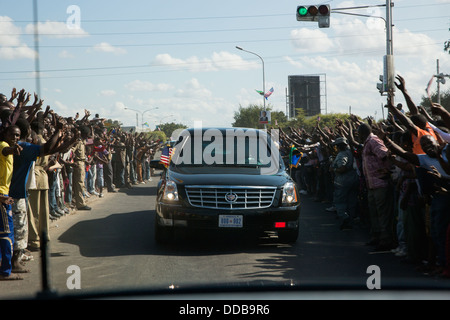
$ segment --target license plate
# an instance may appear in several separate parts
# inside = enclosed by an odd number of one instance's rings
[[[243,227],[243,216],[241,215],[219,215],[219,227],[230,227],[239,228]]]

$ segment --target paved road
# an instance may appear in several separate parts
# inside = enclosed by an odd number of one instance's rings
[[[114,194],[106,194],[104,198],[91,200],[92,212],[79,211],[52,223],[50,233],[50,285],[60,293],[78,293],[101,289],[106,291],[129,288],[138,289],[150,287],[185,287],[190,284],[215,284],[228,283],[241,284],[284,283],[298,285],[316,283],[321,284],[340,283],[347,280],[353,283],[365,285],[368,278],[367,268],[371,265],[379,266],[381,273],[381,285],[393,282],[400,285],[412,279],[427,284],[450,284],[448,280],[423,275],[415,270],[413,266],[403,263],[391,253],[374,253],[366,246],[367,230],[361,227],[350,231],[340,231],[334,214],[325,211],[326,204],[314,202],[307,196],[302,196],[302,208],[299,239],[295,245],[278,244],[276,237],[268,237],[259,241],[245,237],[220,237],[209,235],[206,242],[198,237],[183,238],[175,244],[160,247],[153,240],[154,209],[157,177],[152,182],[126,189]],[[0,299],[33,296],[41,289],[40,270],[40,253],[34,253],[34,260],[27,263],[32,272],[24,275],[24,281],[2,282],[0,286]],[[79,282],[73,281],[68,284],[80,283],[81,289],[69,289],[67,283],[76,274],[80,274]]]

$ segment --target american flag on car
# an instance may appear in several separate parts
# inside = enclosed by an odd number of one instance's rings
[[[162,151],[160,159],[160,163],[163,163],[166,167],[168,166],[170,162],[170,158],[172,153],[173,148],[169,146],[165,146]]]

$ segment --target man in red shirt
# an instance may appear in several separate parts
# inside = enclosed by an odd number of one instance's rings
[[[372,133],[371,127],[367,123],[363,123],[359,126],[358,131],[360,142],[364,144],[362,156],[363,166],[363,170],[368,190],[368,206],[370,210],[370,233],[371,239],[367,244],[376,246],[375,251],[385,251],[390,250],[395,247],[394,240],[393,226],[394,220],[394,209],[393,186],[390,180],[390,172],[391,164],[388,158],[389,152],[382,140]]]

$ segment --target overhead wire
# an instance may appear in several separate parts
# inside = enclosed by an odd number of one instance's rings
[[[196,63],[190,62],[163,64],[159,65],[155,64],[127,66],[109,67],[98,67],[77,69],[41,70],[43,74],[40,78],[45,79],[75,78],[113,76],[117,76],[139,74],[147,74],[165,72],[182,72],[203,70],[202,65],[206,66],[211,64],[211,61],[203,62],[200,61]],[[55,71],[63,72],[68,71],[112,70],[110,69],[142,68],[155,68],[157,67],[163,67],[166,69],[160,70],[155,70],[128,72],[96,74],[48,76],[44,73]],[[369,50],[362,50],[356,49],[352,51],[341,53],[320,53],[319,55],[325,57],[331,57],[346,56],[360,54],[368,55],[369,54],[377,54],[383,51],[384,47],[380,47]],[[274,56],[272,57],[265,57],[265,61],[268,63],[279,63],[286,62],[286,56]],[[309,56],[318,56],[317,52],[313,52],[308,54],[291,55],[288,57],[299,58]],[[22,80],[33,79],[33,75],[29,77],[13,78],[0,78],[0,80]],[[428,42],[427,44],[408,46],[403,49],[407,49],[415,47],[426,46],[430,45]],[[243,64],[241,63],[237,64],[228,64],[229,69]],[[233,62],[236,60],[220,60],[219,63]],[[256,58],[249,58],[244,61],[249,61],[256,60]],[[30,73],[33,71],[21,71],[21,73]],[[0,74],[9,73],[7,72],[0,72]],[[215,67],[216,70],[221,68]]]
[[[295,41],[295,39],[290,38],[278,39],[261,39],[243,40],[221,41],[185,42],[163,43],[150,43],[128,44],[110,44],[115,47],[145,47],[187,45],[211,45],[237,43],[275,42],[284,41]],[[238,28],[230,29],[190,30],[176,31],[158,31],[136,32],[116,32],[94,33],[87,35],[100,35],[104,36],[111,35],[130,35],[134,34],[138,35],[149,34],[167,34],[172,33],[176,34],[183,33],[231,32],[248,31],[258,31],[272,29],[283,29],[288,28],[292,29],[296,27],[282,26],[277,27]],[[222,19],[257,18],[283,16],[292,14],[269,14],[267,15],[236,16],[202,17],[165,18],[127,19],[101,19],[83,20],[83,22],[109,22],[142,21],[187,20]],[[91,67],[58,69],[41,70],[42,73],[57,72],[87,71],[98,70],[108,70],[133,68],[158,67],[158,65],[143,64],[141,65],[119,66]],[[90,48],[94,45],[41,45],[40,48]],[[379,35],[374,33],[370,35],[366,34],[362,35],[345,35],[327,36],[332,39],[339,38],[365,36],[363,37]],[[22,70],[20,71],[0,71],[0,74],[29,73],[33,71]],[[442,31],[439,29],[429,29],[431,30],[405,31],[406,32],[427,32]],[[360,54],[360,50],[353,53],[341,53],[337,55]],[[414,5],[410,6],[401,6],[396,8],[403,8],[414,7]],[[40,34],[41,36],[46,35],[56,36],[59,34]],[[19,48],[24,46],[7,46],[10,48]],[[410,20],[415,18],[410,18],[405,20]],[[28,22],[24,20],[19,22]],[[446,5],[446,2],[441,5]],[[422,47],[422,44],[417,45]]]
[[[286,16],[292,16],[292,13],[274,13],[270,14],[248,15],[213,16],[195,17],[175,17],[153,18],[144,18],[122,19],[83,19],[83,22],[89,23],[120,22],[141,22],[164,21],[170,21],[193,20],[206,20],[229,19],[241,19],[258,18],[262,18]],[[423,7],[423,5],[396,5],[394,9],[404,9],[418,7]],[[450,5],[450,2],[443,2],[441,3],[432,3],[433,7],[440,6],[445,6]],[[31,23],[34,21],[26,20],[17,20],[14,22],[21,23]],[[59,21],[57,20],[53,22],[67,22],[65,21]]]

